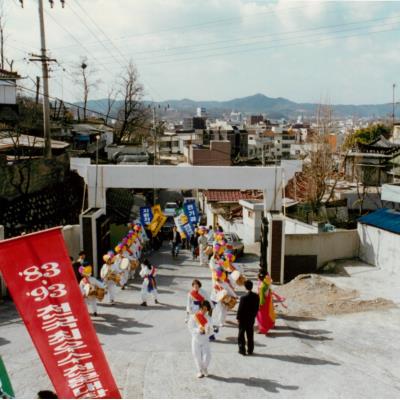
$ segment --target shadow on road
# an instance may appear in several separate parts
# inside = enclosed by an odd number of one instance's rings
[[[290,321],[297,321],[301,322],[314,321],[325,321],[324,319],[320,319],[312,317],[304,316],[287,315],[283,314],[278,314],[277,317],[279,319]]]
[[[290,330],[301,333],[309,335],[320,335],[333,333],[331,331],[319,329],[302,329],[288,325],[286,326],[275,326],[274,331],[277,330],[281,331],[282,330]]]
[[[133,328],[152,328],[154,325],[144,324],[139,322],[132,318],[122,317],[117,316],[112,314],[101,314],[97,316],[99,317],[94,317],[93,324],[95,328],[97,333],[108,335],[114,335],[121,334],[130,335],[139,334],[139,332],[128,331],[128,329]],[[101,318],[103,320],[98,320]]]
[[[286,362],[309,365],[333,365],[338,366],[342,364],[322,359],[315,358],[295,355],[281,355],[261,354],[254,354],[250,357],[268,358]]]
[[[312,335],[296,332],[288,331],[290,332],[275,332],[271,331],[266,335],[268,338],[289,337],[294,337],[300,339],[312,340],[321,341],[330,341],[334,339],[326,336],[319,335],[321,336]]]
[[[10,343],[10,341],[1,337],[0,338],[0,346],[2,346]]]
[[[252,387],[261,388],[269,392],[275,393],[279,393],[281,391],[278,389],[285,390],[296,390],[300,387],[291,385],[283,385],[273,380],[257,378],[252,377],[248,378],[230,377],[228,378],[220,377],[213,375],[209,375],[208,378],[211,379],[222,382],[231,383],[237,383]]]
[[[233,337],[225,337],[225,340],[217,340],[217,342],[222,343],[228,343],[237,345],[238,339],[235,335],[235,337],[231,336]],[[259,347],[268,347],[264,344],[262,344],[256,341],[254,343],[256,348]]]

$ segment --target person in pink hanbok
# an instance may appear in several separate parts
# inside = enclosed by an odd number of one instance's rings
[[[260,273],[258,276],[258,291],[260,302],[259,310],[256,317],[258,325],[258,329],[260,334],[267,334],[269,330],[274,328],[275,324],[276,316],[273,303],[273,297],[271,287],[272,280],[270,276],[264,273]]]

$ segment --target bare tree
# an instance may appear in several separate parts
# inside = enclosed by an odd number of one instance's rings
[[[147,126],[149,118],[149,111],[144,105],[142,100],[144,91],[143,87],[139,82],[137,69],[131,61],[125,71],[120,84],[120,94],[123,99],[123,103],[118,113],[118,120],[115,132],[114,137],[116,143],[127,142],[135,142],[140,143],[143,136],[149,133]]]
[[[5,22],[4,5],[2,1],[0,3],[0,63],[1,69],[4,69],[4,63],[5,59],[4,52],[4,44],[5,40],[4,35]]]
[[[116,101],[116,92],[114,88],[115,87],[110,87],[108,91],[107,100],[107,110],[105,118],[105,124],[107,125],[113,108]]]
[[[9,68],[11,72],[13,69],[14,60],[10,60],[6,58],[5,53],[5,46],[6,38],[5,34],[6,20],[6,15],[4,9],[4,1],[0,0],[0,67],[1,69],[5,69],[5,63],[7,63]]]
[[[82,87],[83,91],[83,120],[86,121],[87,119],[87,104],[90,92],[92,88],[96,88],[100,82],[100,79],[94,80],[91,78],[95,75],[96,71],[88,65],[87,57],[83,57],[77,69],[78,69],[76,83]]]
[[[339,171],[335,163],[334,153],[328,138],[332,124],[332,108],[328,105],[324,104],[318,106],[316,118],[317,120],[317,129],[308,136],[306,156],[303,161],[303,169],[301,173],[297,175],[295,180],[293,180],[291,188],[302,201],[309,204],[314,214],[317,214],[323,202],[325,196],[327,195],[329,200],[334,196],[334,192],[339,176]]]

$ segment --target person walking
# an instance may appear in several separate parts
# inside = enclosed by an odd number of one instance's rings
[[[208,260],[208,256],[205,252],[208,246],[208,242],[205,230],[200,230],[199,233],[198,241],[199,249],[199,257],[200,265],[206,265]]]
[[[253,285],[252,281],[248,280],[245,283],[245,287],[248,293],[241,297],[237,313],[237,319],[239,324],[238,343],[239,349],[239,353],[246,356],[246,343],[245,334],[247,337],[247,354],[253,354],[254,348],[254,325],[257,314],[259,307],[259,297],[256,293],[252,292]]]
[[[197,378],[203,378],[204,376],[208,377],[208,369],[211,359],[211,352],[209,340],[209,336],[211,332],[211,323],[210,319],[211,313],[211,304],[207,301],[203,301],[200,306],[200,310],[191,316],[188,325],[189,330],[192,336],[192,352],[198,373],[197,374]]]
[[[198,241],[199,235],[197,231],[197,230],[191,235],[190,239],[190,243],[192,252],[193,261],[197,259],[197,257],[199,254],[199,246]]]
[[[154,298],[155,304],[159,304],[158,300],[158,296],[156,278],[157,270],[155,266],[151,264],[149,260],[145,259],[142,264],[141,267],[140,275],[143,279],[141,294],[142,301],[141,306],[147,306],[147,299],[151,294]]]
[[[273,297],[271,288],[272,280],[268,273],[260,273],[258,276],[259,281],[259,285],[258,287],[260,304],[258,313],[257,314],[257,321],[260,334],[267,334],[269,330],[275,327],[276,314],[275,313],[273,301]]]
[[[182,242],[182,239],[180,234],[178,231],[176,226],[173,227],[172,238],[172,257],[176,259],[179,253],[179,248]]]

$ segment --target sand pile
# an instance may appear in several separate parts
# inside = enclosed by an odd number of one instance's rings
[[[278,294],[286,297],[288,307],[287,312],[293,315],[315,317],[327,315],[351,313],[395,307],[393,302],[382,298],[378,298],[371,300],[360,300],[358,291],[342,289],[327,279],[315,274],[304,274],[298,276],[290,282],[282,286],[275,288]]]

